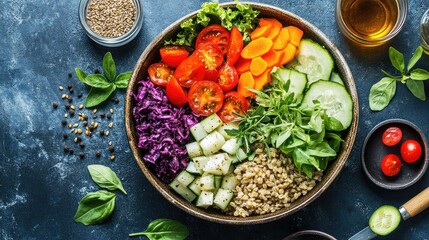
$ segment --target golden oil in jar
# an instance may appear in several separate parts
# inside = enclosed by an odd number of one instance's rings
[[[425,53],[429,55],[429,8],[423,15],[422,19],[421,20],[419,28],[420,28],[420,38],[419,36],[420,43]]]

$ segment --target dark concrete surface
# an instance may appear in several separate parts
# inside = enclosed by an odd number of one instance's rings
[[[78,81],[74,73],[74,67],[80,67],[89,73],[100,68],[101,59],[107,50],[112,52],[119,72],[131,70],[144,49],[157,34],[175,20],[190,12],[198,9],[203,1],[152,1],[142,0],[144,18],[142,30],[135,40],[126,46],[118,49],[108,49],[98,46],[87,37],[79,24],[77,12],[79,1],[19,0],[1,0],[0,5],[0,142],[0,239],[127,239],[129,233],[145,230],[149,222],[157,218],[169,218],[176,219],[187,225],[190,231],[189,239],[280,239],[296,231],[310,229],[321,230],[341,239],[346,239],[367,225],[368,218],[379,205],[388,204],[399,206],[429,185],[428,173],[411,188],[395,191],[385,190],[376,186],[365,177],[361,166],[360,153],[365,136],[377,123],[390,118],[402,118],[412,121],[428,135],[429,123],[429,104],[412,96],[405,86],[398,85],[396,95],[389,107],[381,112],[370,112],[368,102],[369,87],[383,76],[379,69],[392,70],[386,49],[377,48],[369,53],[359,50],[345,40],[335,24],[334,0],[316,0],[290,1],[274,0],[256,1],[269,4],[291,11],[306,19],[324,32],[340,49],[353,72],[359,96],[360,114],[358,134],[351,156],[337,179],[320,197],[304,209],[283,219],[265,224],[253,226],[235,226],[212,223],[187,214],[166,201],[147,180],[138,167],[130,151],[126,137],[123,118],[124,91],[118,90],[114,96],[120,100],[118,104],[110,101],[97,109],[106,112],[113,108],[112,120],[114,125],[109,136],[84,138],[86,156],[81,160],[78,155],[80,149],[73,141],[73,137],[63,140],[63,134],[69,130],[61,125],[65,110],[61,95],[67,91],[60,91],[57,87],[70,85],[74,86],[73,103],[76,107],[85,100],[76,96],[80,92],[86,94],[89,90]],[[87,192],[99,189],[89,176],[86,166],[94,163],[104,164],[112,168],[121,179],[128,195],[118,193],[115,212],[104,224],[91,226],[84,226],[73,221],[78,202]],[[418,45],[418,23],[423,13],[429,6],[429,2],[425,0],[411,0],[405,27],[389,45],[399,49],[408,60]],[[392,235],[381,239],[429,239],[429,219],[428,210],[402,224]],[[108,147],[109,140],[114,144],[116,160],[110,161]],[[418,65],[429,70],[429,57],[425,55]],[[97,118],[101,128],[108,130],[108,120]],[[73,155],[63,153],[64,144],[74,149]],[[54,101],[61,103],[56,111],[51,107]],[[95,151],[100,151],[101,157],[95,158]],[[83,110],[86,114],[92,115],[89,110]]]

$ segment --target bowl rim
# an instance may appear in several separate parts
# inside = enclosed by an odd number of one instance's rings
[[[276,212],[262,215],[254,215],[246,217],[236,217],[220,213],[211,213],[191,205],[183,199],[172,194],[161,186],[163,183],[147,168],[143,162],[138,159],[139,153],[133,134],[134,129],[133,125],[132,108],[133,105],[132,94],[137,83],[141,79],[137,79],[140,70],[145,60],[153,48],[157,45],[160,40],[175,29],[184,21],[195,16],[200,10],[194,11],[175,21],[155,37],[145,49],[139,58],[135,66],[129,83],[127,88],[124,109],[124,119],[127,136],[134,158],[148,180],[169,202],[190,214],[197,217],[214,222],[225,224],[247,225],[252,224],[259,224],[273,221],[294,213],[303,208],[320,196],[330,185],[338,175],[348,159],[353,147],[357,132],[359,107],[356,89],[352,73],[341,53],[331,40],[321,31],[308,21],[297,15],[286,10],[267,4],[251,2],[241,2],[241,4],[248,4],[254,9],[261,11],[273,11],[277,14],[288,17],[288,19],[298,23],[306,27],[311,35],[318,38],[317,42],[321,43],[330,53],[336,61],[336,68],[341,71],[343,79],[348,79],[345,83],[349,93],[352,97],[354,105],[353,108],[353,119],[346,136],[346,140],[342,147],[342,150],[335,161],[337,161],[335,168],[332,168],[327,179],[317,183],[315,188],[311,190],[314,193],[302,197],[304,200],[294,207],[290,208],[285,208]],[[228,7],[233,8],[237,5],[234,1],[218,4],[222,7]],[[323,178],[327,177],[324,174]]]
[[[361,159],[363,171],[364,171],[366,176],[376,185],[382,188],[390,190],[399,190],[407,188],[413,185],[421,179],[425,173],[427,169],[429,164],[428,151],[428,147],[427,140],[424,134],[419,127],[418,127],[413,123],[405,119],[397,118],[393,118],[391,119],[387,119],[375,125],[370,131],[367,135],[362,146],[361,155]],[[376,131],[380,128],[386,125],[392,123],[398,123],[406,125],[410,127],[416,131],[420,137],[424,145],[421,148],[425,150],[424,153],[425,154],[422,168],[418,175],[411,181],[401,185],[390,185],[381,181],[377,180],[369,171],[366,165],[365,156],[367,146],[368,142]]]

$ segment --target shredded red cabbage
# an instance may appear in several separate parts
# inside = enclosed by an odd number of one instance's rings
[[[171,182],[178,172],[186,168],[189,160],[185,146],[186,143],[190,141],[190,134],[189,129],[199,121],[199,117],[192,112],[189,106],[179,108],[174,106],[168,101],[164,88],[153,84],[152,82],[147,79],[139,81],[139,88],[137,93],[133,94],[135,105],[133,112],[138,139],[138,146],[143,152],[143,158],[146,163],[155,173],[161,180],[167,183]]]

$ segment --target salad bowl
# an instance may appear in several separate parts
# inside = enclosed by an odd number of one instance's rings
[[[138,147],[138,137],[135,128],[135,122],[133,116],[133,109],[135,105],[132,94],[138,91],[138,82],[143,79],[147,78],[147,69],[151,64],[160,60],[159,50],[163,45],[165,40],[172,38],[178,33],[181,23],[191,18],[195,17],[198,11],[189,14],[173,23],[159,34],[147,47],[141,55],[134,68],[127,90],[125,102],[125,126],[127,135],[131,150],[139,166],[146,177],[157,190],[170,202],[174,205],[190,214],[203,219],[215,222],[229,224],[259,224],[264,223],[285,217],[292,214],[305,207],[321,195],[330,185],[340,173],[350,154],[356,137],[358,120],[358,100],[353,77],[351,72],[345,60],[335,45],[330,41],[326,35],[306,20],[294,14],[283,9],[268,5],[258,3],[244,2],[241,4],[248,4],[254,9],[260,12],[259,17],[275,18],[284,24],[297,26],[304,31],[304,37],[309,38],[325,47],[335,61],[335,69],[343,80],[345,87],[349,93],[353,102],[352,122],[350,126],[343,134],[344,141],[341,146],[336,159],[331,161],[326,169],[320,182],[310,191],[306,195],[299,198],[288,207],[274,212],[261,215],[251,215],[247,217],[238,217],[226,214],[216,209],[206,209],[197,207],[192,203],[188,202],[177,194],[165,183],[154,174],[148,167],[143,160],[143,156],[142,152]],[[235,3],[224,3],[219,5],[223,7],[235,8]]]

